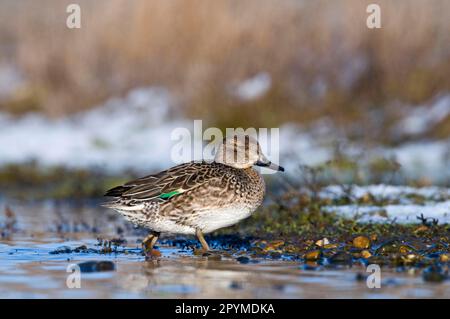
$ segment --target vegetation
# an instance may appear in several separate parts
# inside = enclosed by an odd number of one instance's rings
[[[132,172],[126,172],[121,176],[114,176],[106,173],[100,169],[71,169],[61,166],[44,168],[40,166],[34,161],[24,164],[12,164],[4,166],[0,170],[0,194],[8,197],[26,201],[48,199],[58,200],[62,199],[71,200],[83,200],[97,198],[103,195],[106,190],[123,183],[135,176]]]
[[[106,171],[99,167],[81,168],[70,168],[62,166],[54,166],[44,167],[35,161],[24,163],[11,164],[0,167],[0,195],[24,200],[55,199],[95,199],[103,196],[106,190],[124,183],[129,180],[137,178],[142,174],[130,170],[115,174]],[[429,185],[429,181],[408,179],[399,172],[400,165],[393,160],[381,158],[373,158],[367,163],[358,159],[353,159],[337,153],[332,160],[314,167],[303,165],[298,165],[298,173],[282,178],[267,176],[267,183],[269,188],[268,195],[276,194],[283,197],[271,197],[271,201],[287,203],[292,199],[292,194],[296,194],[300,188],[306,188],[313,194],[317,194],[323,186],[333,184],[337,185],[352,184],[363,185],[380,183],[409,185],[418,187]],[[317,198],[304,198],[300,195],[301,201],[317,202]],[[416,196],[417,201],[424,200]]]
[[[361,137],[359,128],[363,127],[365,139],[387,139],[386,132],[411,106],[429,102],[439,94],[448,92],[450,67],[448,30],[450,5],[446,0],[419,1],[379,1],[382,11],[382,29],[372,30],[365,26],[369,1],[352,0],[346,1],[228,1],[171,1],[121,0],[79,1],[82,9],[82,28],[78,30],[67,29],[63,23],[67,1],[50,0],[37,3],[33,1],[3,2],[0,14],[0,65],[8,64],[17,68],[24,79],[19,88],[0,100],[0,109],[17,114],[37,110],[51,116],[60,116],[85,110],[112,96],[123,95],[131,88],[150,85],[163,85],[174,93],[179,112],[193,118],[201,118],[218,127],[259,127],[276,126],[287,121],[309,123],[326,115],[339,127],[348,131],[349,136]],[[271,78],[272,86],[266,94],[254,100],[241,100],[229,94],[231,87],[260,72],[267,72]],[[429,136],[443,138],[448,137],[450,118],[429,129]]]

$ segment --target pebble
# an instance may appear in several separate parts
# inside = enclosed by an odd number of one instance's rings
[[[53,254],[57,254],[72,253],[72,249],[68,246],[61,246],[50,252],[48,253]]]
[[[309,261],[313,261],[318,260],[321,256],[322,254],[320,250],[312,250],[314,251],[307,252],[304,257],[305,259]]]
[[[439,261],[445,263],[449,261],[450,257],[450,255],[446,253],[442,253],[444,254],[441,254],[439,259],[441,260]]]
[[[315,244],[320,247],[322,247],[331,243],[330,242],[327,238],[322,238],[324,239],[321,239],[317,241],[316,242]]]
[[[239,263],[244,264],[248,264],[250,262],[250,258],[242,256],[240,257],[239,257],[236,259]]]
[[[435,266],[430,266],[424,270],[422,276],[425,281],[429,282],[433,282],[437,283],[442,282],[446,279],[447,279],[447,274],[443,271],[441,267]]]
[[[353,246],[357,248],[364,249],[366,249],[370,247],[370,239],[365,236],[358,236],[353,239]]]
[[[349,254],[345,252],[337,252],[337,253],[331,256],[330,259],[329,259],[331,263],[339,263],[348,264],[352,263],[352,256]]]
[[[365,250],[361,251],[361,257],[366,258],[366,259],[372,256],[372,255],[368,250]]]

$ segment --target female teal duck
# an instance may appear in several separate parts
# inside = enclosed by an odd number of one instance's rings
[[[103,205],[117,211],[134,224],[150,229],[151,233],[143,242],[145,249],[151,251],[161,233],[196,234],[204,250],[208,251],[209,247],[202,234],[232,225],[250,216],[262,202],[265,192],[265,184],[261,175],[251,167],[254,165],[266,167],[279,171],[285,171],[282,167],[270,162],[262,153],[258,141],[247,135],[226,137],[218,149],[213,162],[192,162],[182,164],[156,174],[147,176],[127,183],[109,190],[104,196],[116,197],[115,200]]]

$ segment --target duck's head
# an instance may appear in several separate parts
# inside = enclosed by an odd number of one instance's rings
[[[215,162],[221,163],[236,168],[243,169],[252,167],[254,165],[265,167],[278,171],[284,171],[284,168],[268,160],[262,152],[258,141],[254,138],[248,135],[233,135],[225,137],[215,156]]]

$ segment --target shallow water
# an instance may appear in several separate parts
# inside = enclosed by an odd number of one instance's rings
[[[238,263],[235,255],[227,257],[223,255],[221,260],[194,255],[191,250],[163,245],[159,246],[162,256],[156,259],[146,260],[140,253],[138,239],[143,237],[140,232],[128,227],[121,218],[95,206],[59,205],[50,202],[31,205],[23,205],[19,203],[8,203],[14,211],[16,222],[8,231],[3,231],[0,247],[0,297],[5,298],[210,298],[421,298],[450,298],[450,284],[448,280],[441,283],[427,283],[417,274],[382,269],[380,289],[368,289],[365,279],[357,280],[357,273],[365,273],[365,269],[358,265],[348,268],[329,269],[322,267],[307,267],[298,261],[260,259],[246,264]],[[127,244],[119,248],[116,253],[102,254],[91,252],[50,253],[63,246],[67,246],[73,249],[82,245],[98,250],[96,237],[111,238],[119,233],[127,239]],[[112,271],[81,273],[81,288],[68,288],[66,281],[72,273],[68,266],[91,260],[100,261],[112,261],[116,268]],[[5,226],[6,218],[2,216],[0,223]]]

